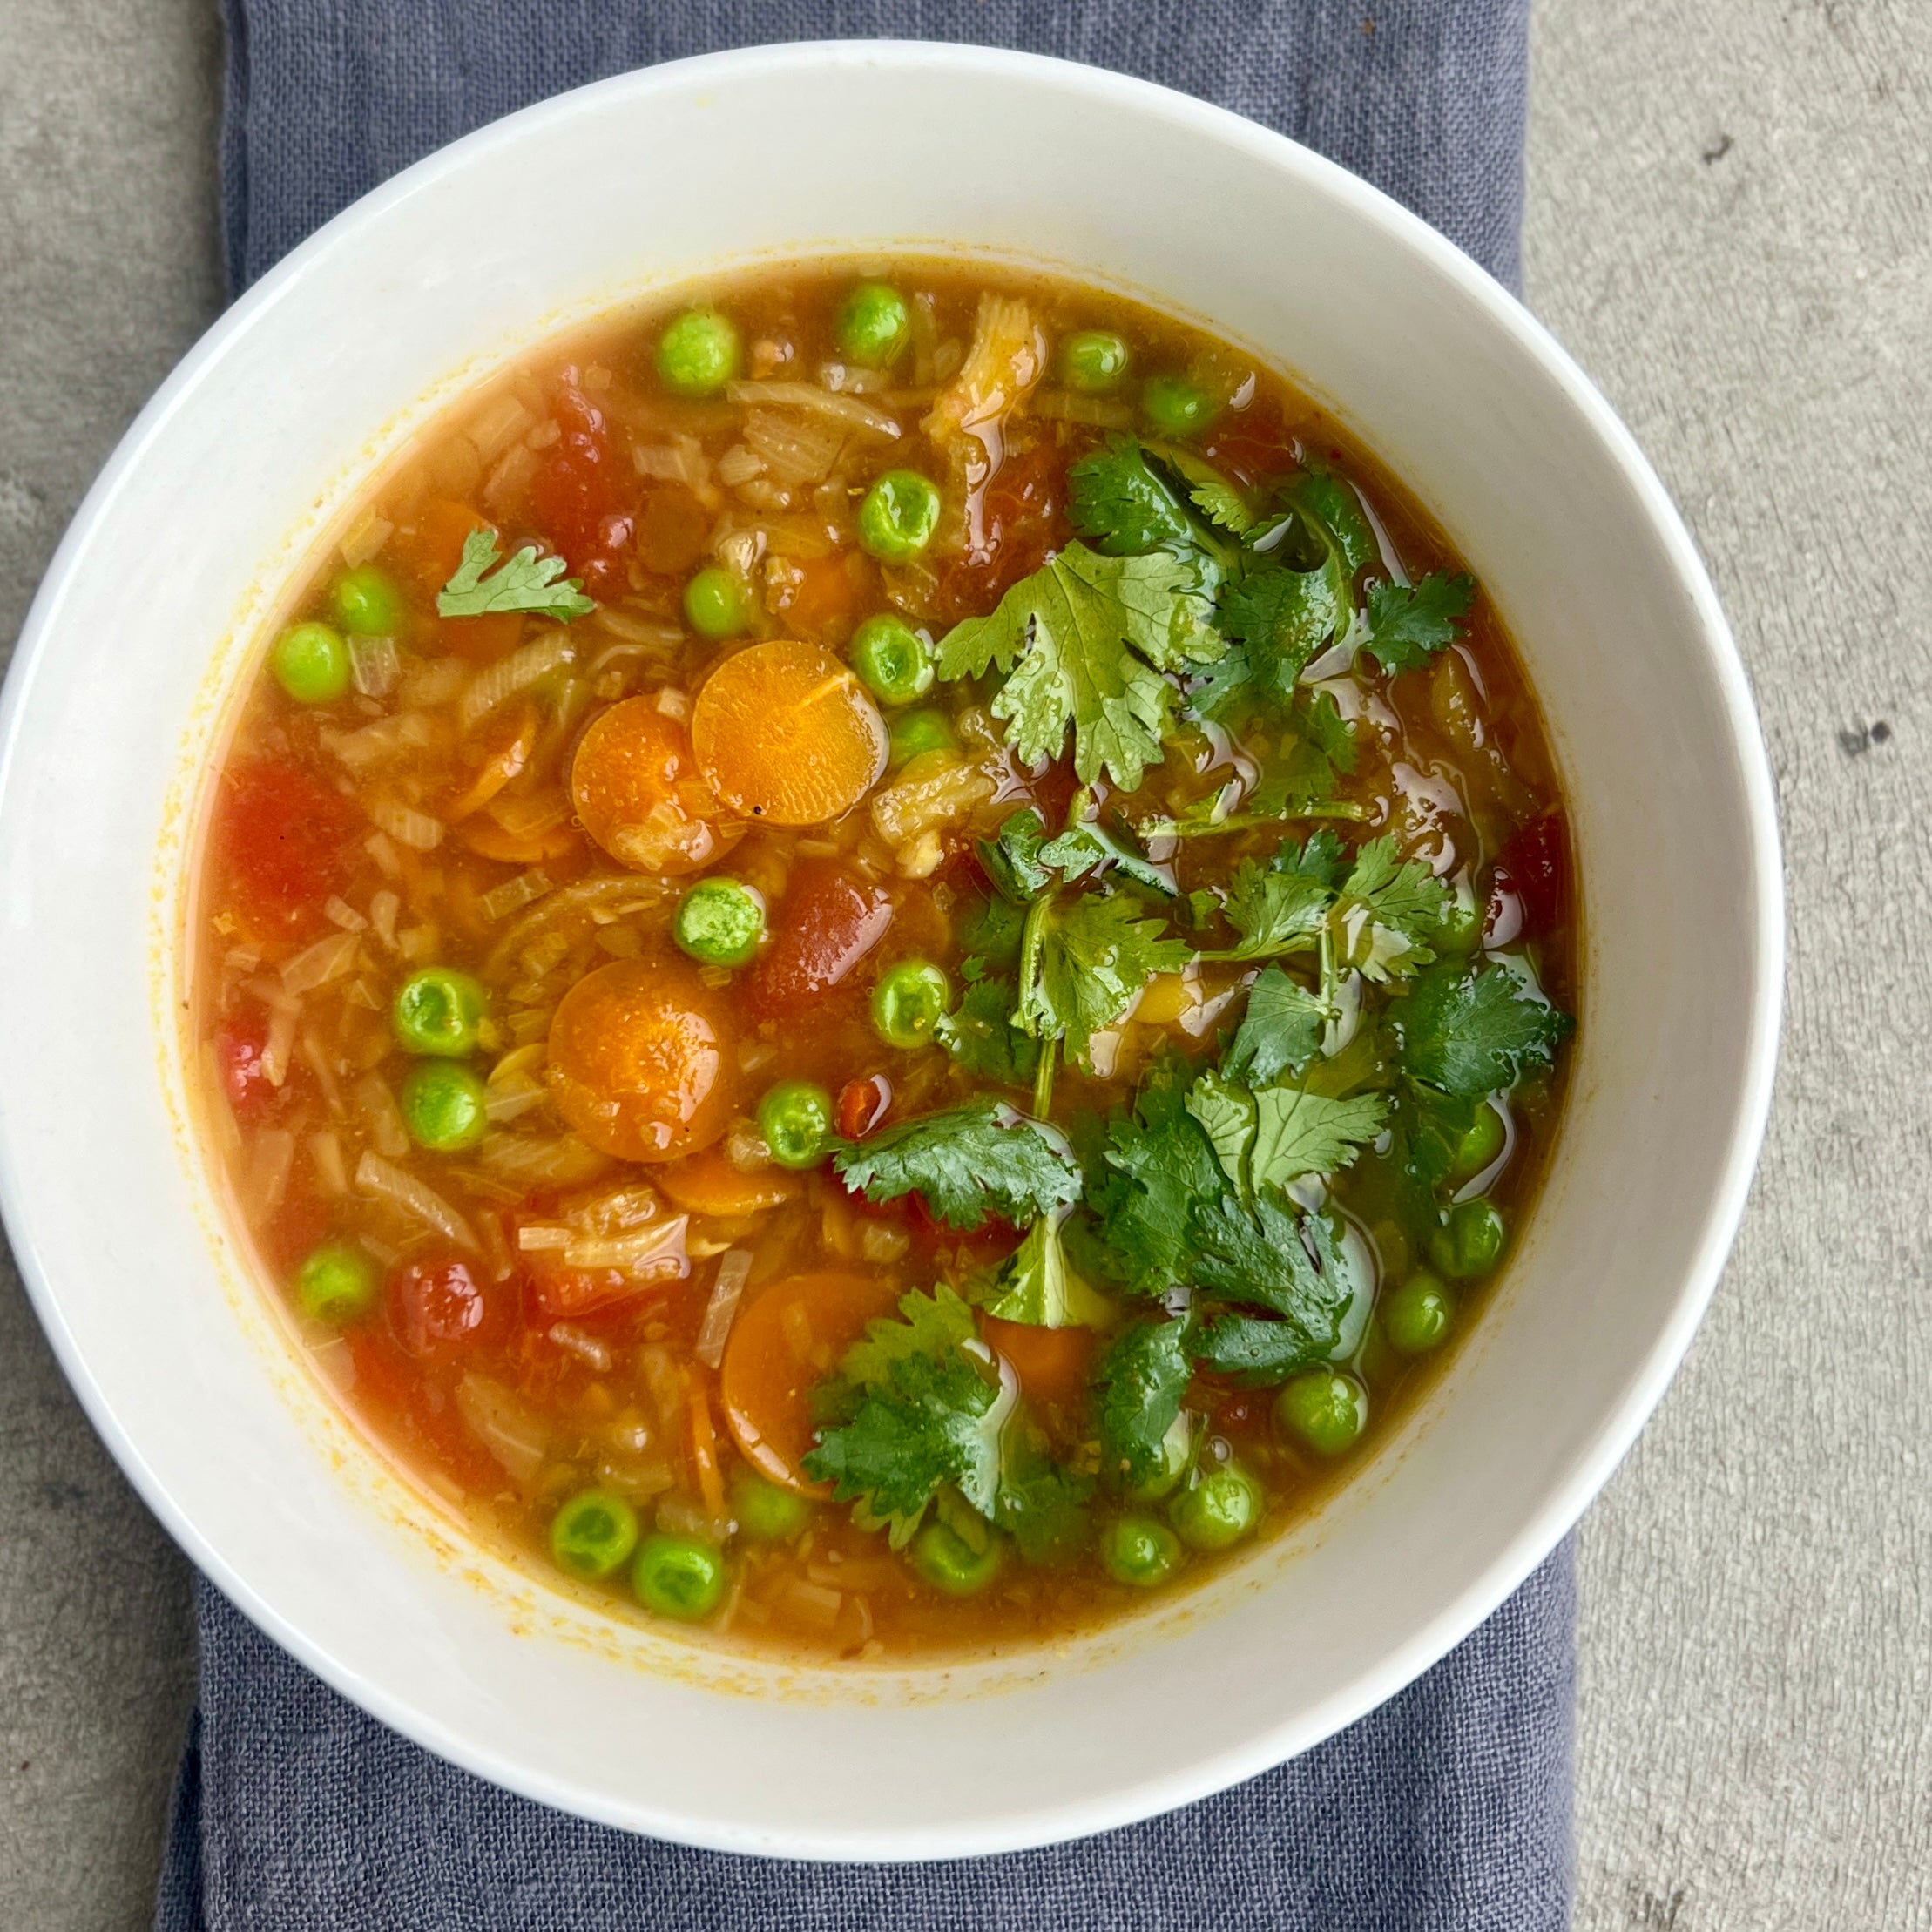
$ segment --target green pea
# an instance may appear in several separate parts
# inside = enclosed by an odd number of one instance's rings
[[[832,1101],[825,1088],[806,1081],[787,1081],[769,1089],[760,1102],[757,1115],[758,1125],[774,1161],[782,1167],[800,1170],[814,1167],[823,1159],[832,1129]]]
[[[924,961],[906,961],[895,965],[880,977],[874,989],[870,1008],[875,1030],[886,1044],[911,1050],[930,1043],[937,1023],[950,1005],[951,988],[947,976],[939,967]]]
[[[1274,1419],[1278,1431],[1324,1456],[1337,1456],[1351,1447],[1361,1435],[1368,1420],[1368,1395],[1365,1388],[1354,1375],[1332,1368],[1314,1368],[1297,1375],[1285,1386],[1275,1401]]]
[[[1456,1183],[1468,1182],[1491,1165],[1503,1152],[1506,1139],[1506,1127],[1502,1115],[1495,1106],[1486,1103],[1479,1106],[1470,1127],[1462,1137],[1452,1158],[1449,1178]]]
[[[345,1324],[365,1313],[374,1303],[377,1290],[377,1270],[372,1259],[359,1245],[333,1240],[317,1247],[306,1257],[297,1272],[294,1284],[297,1300],[303,1312],[313,1319],[336,1325]]]
[[[890,761],[896,767],[929,752],[956,749],[956,740],[946,714],[936,710],[924,709],[902,714],[892,722],[890,732]]]
[[[1133,1516],[1116,1519],[1103,1530],[1098,1546],[1102,1564],[1117,1581],[1140,1588],[1153,1588],[1168,1580],[1182,1560],[1182,1545],[1174,1532],[1165,1524],[1149,1517]]]
[[[734,1482],[732,1495],[733,1513],[740,1532],[753,1540],[770,1542],[789,1541],[798,1536],[811,1517],[811,1506],[800,1496],[748,1472],[741,1472]]]
[[[1507,1244],[1507,1230],[1501,1213],[1485,1198],[1477,1198],[1452,1206],[1444,1223],[1431,1237],[1429,1255],[1438,1273],[1452,1280],[1475,1279],[1492,1273],[1500,1261]]]
[[[736,879],[719,875],[701,880],[684,895],[674,918],[672,934],[678,946],[699,963],[735,968],[751,963],[766,932],[765,905],[761,895]]]
[[[905,706],[927,693],[936,679],[930,652],[924,640],[900,618],[884,613],[864,621],[855,632],[849,648],[850,663],[861,680],[882,705]]]
[[[849,296],[838,314],[834,331],[841,354],[849,361],[868,368],[882,368],[890,364],[904,348],[910,334],[910,311],[905,298],[889,284],[875,281],[861,284]]]
[[[1111,331],[1091,330],[1077,332],[1065,338],[1061,346],[1060,359],[1062,380],[1068,388],[1091,395],[1114,388],[1125,374],[1130,359],[1128,345],[1123,337]]]
[[[691,627],[709,640],[723,640],[743,633],[752,624],[754,613],[750,588],[737,573],[715,564],[699,570],[687,583],[683,596],[683,611]]]
[[[297,703],[312,706],[333,703],[345,695],[350,686],[353,668],[348,647],[341,633],[330,625],[313,621],[298,624],[281,633],[271,657],[273,672],[287,695]]]
[[[1128,1501],[1138,1503],[1156,1503],[1172,1493],[1186,1470],[1192,1449],[1192,1422],[1184,1411],[1169,1428],[1160,1443],[1159,1466],[1146,1477],[1124,1490]]]
[[[1460,956],[1471,953],[1480,942],[1486,922],[1487,906],[1477,899],[1466,874],[1455,881],[1454,895],[1436,921],[1431,943],[1442,954]]]
[[[1426,1271],[1416,1271],[1384,1298],[1380,1313],[1384,1335],[1391,1348],[1402,1355],[1419,1355],[1435,1348],[1446,1339],[1454,1320],[1454,1302],[1449,1288],[1435,1275]]]
[[[375,564],[365,564],[345,572],[333,585],[332,602],[337,622],[345,630],[356,635],[395,637],[401,631],[406,612],[401,592],[393,580]]]
[[[467,973],[440,966],[422,969],[409,977],[398,992],[392,1009],[392,1026],[398,1041],[409,1052],[459,1058],[475,1051],[487,1010],[487,995],[479,982]]]
[[[940,491],[925,477],[912,470],[897,469],[886,472],[875,481],[861,505],[857,521],[860,545],[875,558],[886,563],[906,563],[924,551],[937,530],[941,509]]]
[[[477,1145],[488,1132],[487,1089],[482,1078],[468,1067],[449,1060],[429,1059],[415,1064],[403,1080],[397,1099],[409,1133],[426,1150],[440,1152],[459,1152]]]
[[[659,337],[655,354],[655,366],[663,384],[675,395],[691,399],[716,395],[739,375],[741,363],[741,339],[737,327],[716,308],[700,307],[686,311],[672,321]]]
[[[1201,386],[1179,375],[1166,374],[1150,377],[1142,388],[1141,407],[1149,425],[1162,436],[1179,439],[1198,435],[1211,427],[1220,413],[1220,404]]]
[[[976,1593],[991,1583],[1003,1567],[1004,1554],[1003,1539],[989,1530],[983,1545],[976,1549],[950,1525],[935,1521],[925,1525],[915,1536],[909,1550],[915,1568],[931,1584],[948,1594],[963,1596]]]
[[[1202,1473],[1192,1486],[1181,1491],[1169,1506],[1169,1517],[1182,1541],[1198,1550],[1211,1551],[1226,1549],[1251,1533],[1260,1520],[1263,1496],[1254,1478],[1235,1464],[1229,1464]]]
[[[549,1538],[553,1557],[560,1568],[585,1578],[601,1578],[612,1573],[631,1556],[638,1541],[639,1527],[635,1511],[627,1501],[608,1491],[592,1488],[573,1496],[561,1506],[552,1522]]]
[[[713,1546],[686,1537],[659,1533],[647,1537],[638,1550],[632,1576],[636,1594],[646,1607],[660,1615],[685,1621],[699,1620],[714,1609],[723,1595],[726,1572],[723,1555]]]

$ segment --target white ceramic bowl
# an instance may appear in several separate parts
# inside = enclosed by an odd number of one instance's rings
[[[529,1795],[615,1824],[730,1850],[868,1859],[985,1853],[1095,1831],[1199,1797],[1301,1751],[1403,1686],[1488,1614],[1554,1545],[1611,1472],[1665,1386],[1710,1294],[1739,1213],[1769,1096],[1780,992],[1781,906],[1771,787],[1742,672],[1695,551],[1653,474],[1599,395],[1527,314],[1443,240],[1361,182],[1289,142],[1176,94],[1063,64],[958,48],[855,44],[767,49],[659,68],[571,94],[497,125],[417,166],[328,225],[225,315],[152,401],[84,504],[37,600],[7,688],[0,754],[0,1168],[8,1225],[52,1345],[119,1463],[184,1547],[251,1618],[341,1692],[431,1749]],[[1588,915],[1584,1022],[1557,1165],[1496,1301],[1430,1399],[1323,1515],[1202,1592],[1101,1637],[995,1666],[859,1674],[733,1663],[618,1625],[462,1544],[341,1420],[238,1263],[184,1120],[179,936],[199,778],[265,611],[373,467],[449,396],[551,330],[641,290],[763,258],[905,247],[1034,260],[1152,296],[1285,363],[1347,420],[1441,517],[1513,628],[1547,712],[1572,810]],[[909,166],[859,174],[846,130]]]

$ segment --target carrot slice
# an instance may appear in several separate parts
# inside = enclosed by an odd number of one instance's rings
[[[737,1087],[735,1042],[725,1007],[688,964],[673,960],[621,960],[589,974],[568,991],[552,1018],[548,1046],[549,1076],[556,1104],[572,1127],[590,1145],[620,1159],[652,1163],[668,1161],[713,1144],[723,1135],[732,1116]]]
[[[809,826],[837,819],[857,804],[884,771],[889,736],[881,713],[851,671],[821,647],[807,643],[777,640],[745,648],[722,662],[699,691],[692,716],[692,741],[699,770],[721,801],[734,811],[779,826]]]
[[[727,1424],[742,1455],[766,1476],[802,1494],[825,1496],[825,1486],[813,1483],[802,1474],[802,1461],[817,1440],[810,1412],[810,1391],[831,1372],[871,1319],[891,1314],[897,1297],[891,1282],[841,1273],[798,1275],[772,1285],[740,1310],[731,1333],[722,1363],[720,1387]]]
[[[983,1316],[986,1342],[1011,1366],[1027,1395],[1037,1402],[1071,1402],[1084,1385],[1097,1339],[1092,1330],[1079,1327],[1049,1328]]]
[[[721,1149],[713,1147],[665,1165],[653,1179],[675,1205],[689,1213],[724,1219],[739,1218],[768,1210],[794,1198],[800,1186],[798,1178],[775,1167],[747,1173],[733,1167]]]
[[[737,844],[746,828],[726,817],[713,791],[698,773],[684,726],[646,696],[614,704],[592,722],[578,746],[571,768],[571,790],[578,817],[596,842],[623,865],[650,873],[679,875],[709,865]]]

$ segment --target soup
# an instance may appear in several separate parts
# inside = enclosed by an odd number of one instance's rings
[[[1296,1517],[1362,1460],[1471,1321],[1529,1213],[1561,1108],[1577,930],[1566,821],[1536,706],[1496,614],[1421,507],[1278,374],[1192,328],[1070,282],[911,260],[773,271],[609,320],[536,352],[438,423],[366,497],[266,646],[214,780],[194,915],[200,1050],[209,1131],[262,1273],[363,1427],[487,1541],[526,1550],[564,1586],[725,1641],[860,1660],[982,1651],[1060,1636],[1204,1577]]]

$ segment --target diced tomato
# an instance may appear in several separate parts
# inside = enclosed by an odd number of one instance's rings
[[[422,1367],[402,1354],[392,1336],[379,1325],[360,1325],[349,1333],[348,1341],[355,1373],[351,1398],[370,1421],[423,1454],[465,1489],[484,1494],[501,1485],[503,1471],[470,1433],[449,1391],[441,1381],[425,1379]]]
[[[1544,936],[1561,927],[1567,915],[1571,894],[1571,857],[1566,819],[1561,813],[1548,814],[1518,828],[1498,854],[1485,923],[1485,944],[1495,945]]]
[[[744,976],[745,998],[749,1010],[762,1018],[800,1013],[841,982],[882,939],[895,916],[891,898],[882,888],[864,882],[834,861],[814,861],[798,866],[773,920],[773,936],[767,949]]]
[[[572,1320],[650,1292],[662,1292],[664,1282],[640,1284],[617,1269],[533,1268],[527,1278],[527,1310],[539,1327],[562,1320]]]
[[[802,561],[795,566],[798,576],[780,609],[787,632],[814,637],[830,629],[842,631],[850,625],[854,598],[853,584],[843,558],[834,556]]]
[[[294,766],[270,760],[243,760],[223,771],[216,811],[216,842],[230,882],[247,912],[267,926],[294,934],[323,922],[322,905],[349,877],[358,859],[356,842],[366,822],[356,805]]]
[[[387,1304],[390,1330],[403,1350],[419,1361],[447,1359],[498,1340],[503,1326],[497,1298],[486,1289],[469,1262],[456,1254],[420,1256],[400,1263],[391,1271],[387,1285]]]
[[[575,367],[564,369],[551,398],[562,434],[545,453],[530,483],[530,510],[593,597],[618,595],[628,586],[625,568],[635,539],[637,485],[613,448],[604,414],[582,390]]]
[[[983,1316],[983,1321],[985,1341],[1011,1366],[1028,1397],[1037,1402],[1071,1402],[1086,1383],[1097,1338],[1091,1330],[1079,1327],[1050,1328]]]
[[[851,1081],[841,1091],[836,1109],[836,1126],[841,1136],[848,1140],[860,1140],[879,1125],[890,1108],[893,1096],[892,1082],[882,1074]]]
[[[1007,460],[969,502],[967,547],[941,567],[934,599],[936,614],[948,622],[985,611],[1018,579],[1040,568],[1049,554],[1062,547],[1071,536],[1061,496],[1062,465],[1057,446],[1044,441],[1019,456]]]

